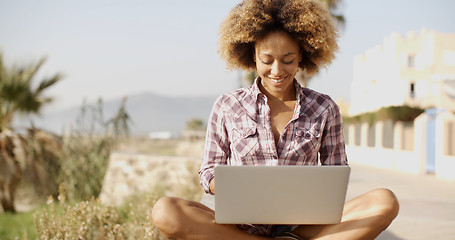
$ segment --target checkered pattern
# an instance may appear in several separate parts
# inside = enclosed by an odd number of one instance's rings
[[[347,165],[347,160],[344,143],[342,121],[338,106],[329,96],[301,87],[294,79],[297,99],[293,117],[282,133],[276,146],[270,122],[270,109],[267,104],[267,97],[259,91],[258,84],[261,79],[257,79],[253,85],[221,96],[216,100],[209,119],[204,153],[201,167],[199,174],[201,184],[204,190],[209,194],[209,184],[214,176],[214,167],[218,165],[264,165],[268,166],[285,165]],[[241,225],[249,232],[261,235],[267,235],[274,227],[259,225]]]

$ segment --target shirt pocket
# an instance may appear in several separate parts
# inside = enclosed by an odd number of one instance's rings
[[[243,163],[250,158],[254,158],[258,154],[259,150],[259,143],[257,131],[257,126],[246,126],[248,127],[234,128],[233,131],[233,136],[232,149],[234,153],[233,156],[237,155]]]
[[[317,161],[317,157],[319,149],[319,145],[320,131],[314,128],[297,128],[296,130],[294,139],[292,143],[292,148],[291,152],[294,152],[296,160],[298,159],[298,162],[305,164],[314,164],[314,161]]]

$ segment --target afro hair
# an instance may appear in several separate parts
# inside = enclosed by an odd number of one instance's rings
[[[308,75],[312,75],[318,72],[319,68],[328,66],[334,58],[334,53],[338,48],[337,41],[338,35],[336,27],[331,15],[327,8],[320,1],[314,0],[244,0],[232,9],[226,18],[221,24],[219,32],[219,53],[226,62],[229,69],[241,68],[247,70],[255,70],[254,53],[255,41],[264,37],[270,32],[280,30],[286,32],[295,38],[299,44],[302,55],[302,60],[299,64],[299,68],[305,71]]]

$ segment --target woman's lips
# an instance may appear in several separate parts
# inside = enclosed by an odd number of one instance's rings
[[[270,80],[275,83],[279,83],[283,82],[286,78],[287,77],[278,78],[274,77],[276,78],[272,77],[269,77]]]

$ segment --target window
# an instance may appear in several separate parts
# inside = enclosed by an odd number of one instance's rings
[[[375,124],[369,124],[368,128],[367,145],[369,147],[375,147],[376,145],[376,133]]]
[[[393,122],[389,120],[384,122],[383,131],[383,139],[382,146],[385,148],[394,148],[394,122]]]
[[[357,123],[356,122],[355,127],[354,143],[356,146],[360,146],[361,144],[361,123]]]
[[[350,144],[350,138],[349,131],[350,125],[348,124],[344,124],[343,129],[344,139],[346,144]]]
[[[444,153],[451,156],[455,156],[455,122],[447,122],[445,123],[444,138],[445,142],[444,146],[445,150]]]
[[[411,98],[415,98],[415,83],[411,83],[410,86],[410,96]]]
[[[411,151],[414,150],[414,122],[403,122],[403,126],[401,136],[401,150],[407,150]]]
[[[407,63],[407,67],[410,68],[414,68],[415,66],[415,55],[413,54],[409,55],[408,54]]]

